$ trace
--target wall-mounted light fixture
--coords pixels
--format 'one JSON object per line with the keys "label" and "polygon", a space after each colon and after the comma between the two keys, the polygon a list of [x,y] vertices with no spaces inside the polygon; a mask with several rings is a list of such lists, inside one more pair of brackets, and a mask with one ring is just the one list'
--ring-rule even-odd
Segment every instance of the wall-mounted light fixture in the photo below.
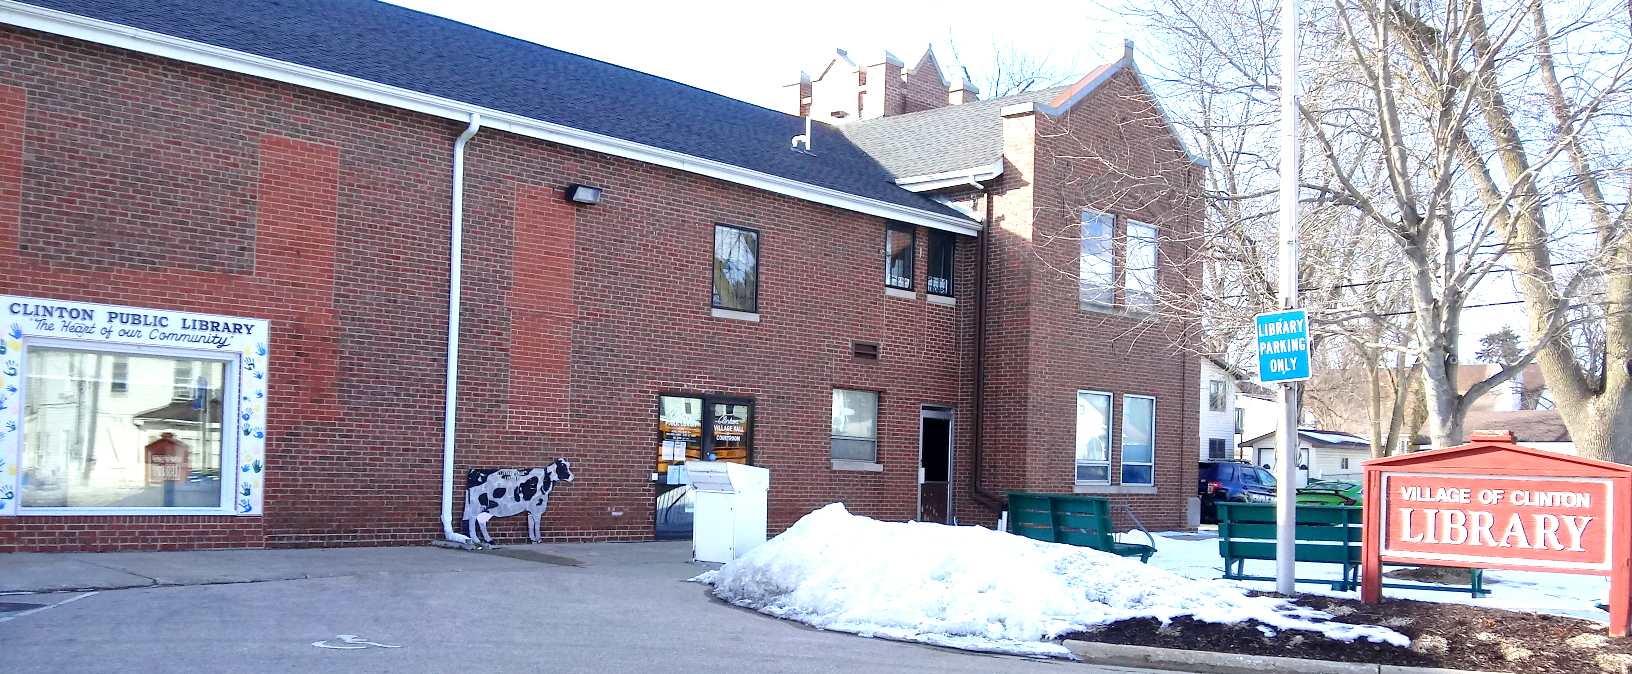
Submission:
{"label": "wall-mounted light fixture", "polygon": [[570,201],[577,203],[591,205],[599,203],[602,196],[603,188],[577,184],[571,184],[566,189],[566,198]]}

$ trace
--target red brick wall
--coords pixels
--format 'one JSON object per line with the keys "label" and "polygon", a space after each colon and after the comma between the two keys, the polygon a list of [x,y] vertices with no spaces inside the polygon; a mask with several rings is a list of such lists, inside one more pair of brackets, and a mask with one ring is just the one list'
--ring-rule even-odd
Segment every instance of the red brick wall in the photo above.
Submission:
{"label": "red brick wall", "polygon": [[440,388],[446,280],[446,222],[451,124],[249,78],[10,28],[0,32],[0,214],[0,291],[11,294],[270,318],[272,325],[264,517],[25,517],[0,519],[0,550],[131,549],[421,542],[435,530],[439,465],[430,452],[440,428]]}
{"label": "red brick wall", "polygon": [[[966,405],[958,382],[969,369],[966,330],[972,306],[945,307],[883,294],[883,220],[690,175],[494,132],[484,132],[470,143],[467,228],[483,234],[468,239],[463,397],[494,403],[461,419],[459,470],[500,465],[538,465],[561,456],[572,461],[577,480],[557,487],[543,527],[551,539],[641,539],[652,533],[659,394],[731,394],[755,399],[754,462],[771,470],[770,516],[773,532],[829,501],[841,500],[857,512],[898,520],[916,516],[919,404]],[[520,223],[541,208],[559,209],[559,188],[571,182],[605,187],[601,204],[572,208],[575,244],[571,273],[575,311],[566,323],[572,331],[570,427],[564,435],[530,433],[516,420],[538,413],[515,395],[506,402],[494,383],[509,376],[512,392],[523,331],[542,326],[516,323],[516,309],[470,299],[508,292],[521,299],[532,294],[513,290],[524,245],[503,236],[512,217]],[[760,231],[760,323],[714,317],[710,309],[713,227],[718,222]],[[832,471],[830,461],[831,390],[835,387],[881,390],[880,473]],[[860,361],[851,356],[851,340],[878,341],[883,351],[879,361]],[[494,535],[514,541],[525,529],[520,519],[489,524]],[[921,290],[926,272],[927,236],[920,232],[916,276]],[[528,204],[514,195],[548,190],[555,202]],[[967,263],[973,239],[964,239],[959,258]]]}
{"label": "red brick wall", "polygon": [[[459,125],[296,88],[9,28],[0,32],[0,109],[7,112],[0,136],[1,291],[14,294],[265,317],[272,320],[265,517],[28,517],[0,519],[0,550],[129,549],[418,543],[437,535],[451,144]],[[579,479],[556,492],[544,529],[552,540],[645,539],[652,533],[657,395],[670,392],[739,394],[756,399],[755,458],[773,471],[772,529],[834,499],[859,512],[902,520],[916,515],[919,403],[967,405],[969,300],[948,308],[923,299],[927,237],[918,237],[918,300],[885,297],[882,284],[883,220],[615,158],[484,130],[469,146],[458,474],[472,467],[537,466],[559,456],[572,460]],[[760,323],[713,318],[709,309],[713,226],[718,221],[762,231]],[[829,463],[830,390],[837,385],[881,391],[880,473],[831,471]],[[607,198],[597,206],[570,206],[559,195],[569,181],[604,186]],[[854,339],[882,343],[880,361],[856,361],[849,350]],[[513,541],[522,532],[522,517],[494,522],[494,534]],[[968,270],[973,248],[965,238],[959,267]]]}
{"label": "red brick wall", "polygon": [[[0,519],[0,551],[419,543],[438,535],[451,146],[462,125],[284,85],[9,28],[0,35],[0,293],[262,317],[272,320],[265,517],[27,517]],[[972,421],[975,239],[959,238],[957,306],[932,305],[924,296],[928,236],[918,236],[915,300],[883,295],[883,220],[667,169],[486,130],[468,144],[457,485],[468,468],[542,465],[558,456],[572,460],[577,481],[557,486],[543,529],[550,540],[647,539],[652,533],[658,395],[667,393],[736,395],[755,399],[754,462],[772,469],[772,532],[828,501],[843,500],[856,512],[896,520],[916,516],[920,403],[956,406],[955,513],[964,523],[996,519],[968,498]],[[1163,481],[1182,477],[1178,445],[1194,454],[1194,421],[1177,418],[1180,387],[1193,399],[1195,371],[1169,372],[1174,355],[1161,339],[1114,339],[1104,317],[1084,316],[1065,300],[1076,291],[1038,261],[1071,246],[1039,247],[1029,222],[1061,199],[1051,159],[1016,150],[1019,160],[1001,180],[994,227],[987,465],[988,489],[1069,489],[1071,396],[1078,387],[1158,393]],[[714,224],[751,227],[761,232],[760,322],[715,318],[709,308]],[[830,464],[831,389],[835,387],[880,390],[879,472],[833,471]],[[572,206],[559,196],[569,182],[605,187],[600,205]],[[493,521],[492,533],[512,542],[523,533],[523,517]],[[882,344],[877,362],[853,358],[853,339]],[[1164,490],[1151,512],[1168,513],[1177,501]],[[1136,364],[1166,358],[1156,371]]]}
{"label": "red brick wall", "polygon": [[[1185,508],[1195,478],[1199,363],[1194,352],[1194,325],[1175,318],[1079,309],[1078,264],[1079,247],[1078,212],[1085,206],[1157,225],[1160,244],[1158,280],[1176,298],[1200,272],[1192,256],[1200,223],[1198,176],[1131,73],[1123,72],[1058,119],[1034,113],[1004,119],[1006,171],[991,184],[994,194],[987,352],[989,365],[985,428],[986,489],[998,493],[1015,489],[1069,494],[1074,490],[1075,397],[1078,390],[1113,392],[1112,439],[1112,483],[1119,481],[1122,412],[1127,394],[1156,397],[1156,493],[1100,493],[1115,503],[1129,503],[1147,528],[1176,528],[1185,525]],[[975,502],[961,498],[961,512],[981,513]]]}

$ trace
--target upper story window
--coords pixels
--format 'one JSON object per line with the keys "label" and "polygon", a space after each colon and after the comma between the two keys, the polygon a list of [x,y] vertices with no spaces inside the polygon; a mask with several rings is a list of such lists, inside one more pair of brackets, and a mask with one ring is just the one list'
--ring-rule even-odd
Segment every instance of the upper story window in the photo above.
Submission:
{"label": "upper story window", "polygon": [[1075,481],[1079,483],[1109,484],[1110,478],[1111,409],[1112,397],[1109,393],[1079,391],[1077,395],[1075,473]]}
{"label": "upper story window", "polygon": [[951,297],[954,293],[954,276],[956,235],[946,231],[930,230],[928,234],[928,270],[926,282],[927,293]]}
{"label": "upper story window", "polygon": [[1209,381],[1208,400],[1208,410],[1214,412],[1221,412],[1225,411],[1227,399],[1225,382],[1220,379],[1213,379]]}
{"label": "upper story window", "polygon": [[1157,277],[1157,241],[1155,227],[1130,220],[1127,225],[1127,264],[1125,301],[1129,308],[1144,311],[1154,311],[1156,307]]}
{"label": "upper story window", "polygon": [[127,393],[129,388],[129,358],[122,356],[114,356],[111,363],[111,370],[110,393],[120,394]]}
{"label": "upper story window", "polygon": [[1113,215],[1083,210],[1080,228],[1081,244],[1079,269],[1080,299],[1085,304],[1108,306],[1113,305],[1116,286],[1114,254],[1112,243],[1115,219]]}
{"label": "upper story window", "polygon": [[890,224],[886,231],[886,286],[908,290],[913,290],[914,257],[916,228],[908,225]]}
{"label": "upper story window", "polygon": [[1121,483],[1125,485],[1153,485],[1154,449],[1154,413],[1155,399],[1148,396],[1124,395],[1122,442]]}
{"label": "upper story window", "polygon": [[172,400],[188,400],[193,399],[196,385],[193,374],[194,370],[194,362],[189,360],[179,360],[174,362],[172,382]]}
{"label": "upper story window", "polygon": [[712,304],[714,308],[752,313],[757,313],[759,242],[759,231],[726,225],[716,225],[714,231],[714,252]]}
{"label": "upper story window", "polygon": [[877,453],[878,392],[872,391],[833,389],[832,408],[832,459],[876,463]]}

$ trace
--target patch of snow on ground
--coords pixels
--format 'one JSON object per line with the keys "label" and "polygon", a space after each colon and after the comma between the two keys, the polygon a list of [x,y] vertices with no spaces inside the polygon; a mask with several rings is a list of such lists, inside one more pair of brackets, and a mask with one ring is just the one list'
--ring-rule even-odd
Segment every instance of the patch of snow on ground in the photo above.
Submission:
{"label": "patch of snow on ground", "polygon": [[1180,615],[1218,624],[1256,620],[1275,629],[1315,631],[1345,642],[1361,638],[1405,647],[1407,638],[1387,628],[1333,623],[1328,615],[1291,606],[1271,598],[1249,597],[1229,583],[1188,579],[1142,563],[1086,548],[1041,542],[989,529],[914,522],[893,523],[852,515],[840,504],[830,504],[800,519],[793,527],[738,559],[692,580],[713,584],[715,595],[740,606],[825,629],[975,650],[1070,657],[1063,647],[1045,641],[1061,634],[1126,619],[1148,617],[1166,622]]}
{"label": "patch of snow on ground", "polygon": [[[1608,596],[1609,580],[1605,576],[1531,571],[1487,570],[1484,575],[1488,597],[1476,598],[1465,592],[1384,588],[1384,597],[1444,603],[1457,603],[1494,608],[1544,613],[1608,622],[1608,613],[1595,607]],[[1223,575],[1223,566],[1214,529],[1212,537],[1197,540],[1191,532],[1157,533],[1157,551],[1149,564],[1183,577],[1195,579],[1217,579]],[[1296,577],[1310,579],[1339,579],[1342,567],[1334,564],[1299,563]],[[1299,592],[1358,599],[1358,591],[1337,592],[1322,584],[1298,584]],[[1273,560],[1246,560],[1246,574],[1273,577],[1275,573]],[[1233,585],[1250,590],[1274,591],[1273,581],[1234,581]],[[1134,530],[1118,536],[1124,541],[1145,543],[1145,533]],[[1384,582],[1410,582],[1386,578]],[[1389,565],[1384,570],[1400,568]]]}

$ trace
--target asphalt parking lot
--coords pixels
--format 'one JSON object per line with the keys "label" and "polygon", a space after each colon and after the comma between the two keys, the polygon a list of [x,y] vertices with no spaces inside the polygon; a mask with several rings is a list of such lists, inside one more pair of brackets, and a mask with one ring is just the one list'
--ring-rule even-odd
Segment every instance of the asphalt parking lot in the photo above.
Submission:
{"label": "asphalt parking lot", "polygon": [[431,547],[0,555],[0,637],[0,652],[9,673],[190,672],[509,672],[985,672],[1064,673],[1132,671],[1067,662],[975,654],[820,631],[730,606],[711,597],[704,586],[683,581],[707,568],[689,562],[689,543],[597,544],[514,546],[492,555]]}

